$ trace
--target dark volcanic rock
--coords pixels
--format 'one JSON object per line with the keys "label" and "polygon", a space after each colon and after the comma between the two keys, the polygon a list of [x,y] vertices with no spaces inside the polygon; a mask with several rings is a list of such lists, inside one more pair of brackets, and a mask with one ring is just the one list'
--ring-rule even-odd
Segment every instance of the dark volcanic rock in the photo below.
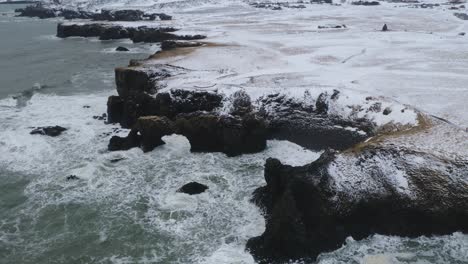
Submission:
{"label": "dark volcanic rock", "polygon": [[172,121],[166,117],[152,116],[148,116],[140,117],[127,138],[113,137],[109,146],[109,150],[117,150],[126,149],[140,145],[145,152],[153,150],[154,148],[163,144],[162,137],[167,135],[176,134],[180,134],[187,137],[191,145],[191,151],[196,152],[222,152],[230,156],[240,155],[246,153],[255,153],[266,149],[267,129],[263,119],[252,116],[237,117],[223,116],[201,112],[187,114],[180,114]]}
{"label": "dark volcanic rock", "polygon": [[252,112],[253,108],[253,107],[250,96],[243,90],[239,90],[232,95],[232,107],[229,114],[242,116],[244,115]]}
{"label": "dark volcanic rock", "polygon": [[164,50],[168,50],[177,48],[196,47],[204,45],[202,44],[204,43],[189,41],[178,41],[170,40],[166,40],[161,43],[161,49]]}
{"label": "dark volcanic rock", "polygon": [[111,123],[117,123],[121,122],[123,116],[124,106],[124,101],[118,96],[111,96],[108,98],[107,107],[107,112],[108,122]]}
{"label": "dark volcanic rock", "polygon": [[468,20],[468,14],[462,13],[454,13],[454,17],[455,16],[460,19],[464,20]]}
{"label": "dark volcanic rock", "polygon": [[100,16],[96,16],[93,20],[97,20],[118,21],[137,21],[144,20],[144,12],[139,10],[118,10],[114,11],[106,10],[102,10]]}
{"label": "dark volcanic rock", "polygon": [[57,27],[57,37],[61,38],[72,37],[99,37],[105,29],[102,24],[69,24],[59,23]]}
{"label": "dark volcanic rock", "polygon": [[120,46],[116,48],[116,52],[117,51],[125,52],[130,50],[129,49],[125,47]]}
{"label": "dark volcanic rock", "polygon": [[21,9],[16,9],[15,12],[21,13],[17,16],[28,17],[37,17],[43,19],[48,18],[52,18],[57,16],[55,10],[46,8],[40,3],[39,3],[35,5],[31,5]]}
{"label": "dark volcanic rock", "polygon": [[172,121],[165,117],[153,116],[140,117],[135,125],[135,129],[138,130],[141,135],[141,147],[144,152],[148,152],[161,145],[166,144],[162,139],[163,136],[174,134],[176,130]]}
{"label": "dark volcanic rock", "polygon": [[[146,42],[150,43],[157,42],[161,42],[167,40],[193,40],[202,39],[206,37],[201,35],[179,35],[172,33],[177,29],[170,27],[162,27],[156,28],[142,27],[134,28],[102,23],[88,23],[80,24],[60,23],[57,28],[57,37],[63,38],[70,37],[97,37],[101,40],[124,39],[128,38],[135,42]],[[191,42],[187,42],[187,46],[196,45]]]}
{"label": "dark volcanic rock", "polygon": [[124,68],[115,68],[115,79],[118,93],[123,99],[135,93],[145,93],[154,94],[157,90],[155,82],[158,78],[165,78],[171,76],[169,72],[163,69],[157,72],[152,71],[152,72],[137,68],[129,67]]}
{"label": "dark volcanic rock", "polygon": [[379,5],[381,4],[377,1],[356,1],[351,3],[351,4],[354,5],[370,6],[374,6]]}
{"label": "dark volcanic rock", "polygon": [[387,24],[384,24],[383,29],[382,27],[382,31],[388,31],[388,27]]}
{"label": "dark volcanic rock", "polygon": [[53,137],[59,136],[61,133],[67,130],[66,128],[59,126],[50,126],[46,127],[40,127],[36,128],[29,133],[33,135],[35,134],[44,135],[45,135]]}
{"label": "dark volcanic rock", "polygon": [[161,13],[151,13],[147,14],[140,10],[101,10],[101,12],[97,13],[79,10],[63,9],[57,9],[44,7],[41,2],[36,4],[28,6],[24,8],[20,8],[15,10],[15,12],[21,13],[17,16],[34,17],[38,17],[42,19],[47,18],[59,17],[63,17],[66,19],[92,19],[96,21],[136,21],[155,20],[157,17],[161,20],[170,20],[173,18],[167,14]]}
{"label": "dark volcanic rock", "polygon": [[316,101],[315,106],[305,105],[288,98],[283,95],[270,95],[261,99],[261,107],[268,110],[261,111],[262,116],[268,121],[269,137],[275,139],[288,140],[307,148],[317,150],[321,150],[325,148],[346,149],[356,144],[365,140],[374,134],[374,125],[367,120],[361,119],[348,120],[340,117],[328,114],[329,104],[338,98],[338,94],[334,92],[335,96],[324,93],[320,94]]}
{"label": "dark volcanic rock", "polygon": [[206,38],[206,36],[200,35],[178,35],[171,33],[176,29],[173,30],[165,28],[159,28],[139,27],[133,34],[131,37],[132,41],[136,43],[143,42],[150,43],[154,43],[161,42],[167,40],[197,40]]}
{"label": "dark volcanic rock", "polygon": [[267,130],[266,125],[264,120],[252,115],[239,118],[228,116],[219,116],[211,114],[196,113],[179,115],[176,120],[176,126],[179,134],[186,136],[190,142],[191,146],[191,151],[196,152],[222,152],[230,156],[234,156],[247,153],[254,153],[262,151],[266,148]]}
{"label": "dark volcanic rock", "polygon": [[266,229],[263,235],[249,240],[247,247],[259,263],[283,263],[290,260],[301,259],[312,261],[321,253],[338,249],[349,235],[358,240],[375,233],[387,235],[410,236],[450,234],[456,231],[468,232],[468,187],[466,183],[468,167],[468,163],[440,158],[433,155],[390,146],[369,146],[356,152],[336,153],[332,151],[325,152],[319,160],[301,167],[291,167],[273,159],[266,160],[265,171],[266,187],[259,188],[254,195],[254,201],[266,210]]}
{"label": "dark volcanic rock", "polygon": [[205,192],[208,188],[208,186],[195,182],[191,182],[181,187],[177,192],[185,193],[190,195],[194,195],[199,194]]}
{"label": "dark volcanic rock", "polygon": [[70,180],[77,180],[80,178],[75,175],[70,175],[65,178],[69,181]]}
{"label": "dark volcanic rock", "polygon": [[137,131],[135,130],[131,130],[128,136],[126,137],[113,136],[110,140],[108,147],[108,151],[113,151],[128,150],[132,148],[138,147],[140,146],[141,138]]}

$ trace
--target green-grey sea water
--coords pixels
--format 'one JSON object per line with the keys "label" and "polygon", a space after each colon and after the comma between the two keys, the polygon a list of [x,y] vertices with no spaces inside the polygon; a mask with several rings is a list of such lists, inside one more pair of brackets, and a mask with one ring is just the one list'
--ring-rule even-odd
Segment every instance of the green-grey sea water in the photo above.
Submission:
{"label": "green-grey sea water", "polygon": [[[57,21],[14,17],[12,11],[17,5],[0,5],[0,264],[21,263],[41,264],[55,263],[254,263],[252,258],[244,249],[247,238],[261,234],[264,228],[264,221],[258,208],[249,202],[251,192],[263,184],[263,164],[267,157],[276,157],[293,165],[300,165],[316,159],[319,155],[287,142],[270,141],[267,150],[262,153],[231,158],[219,153],[193,154],[189,152],[189,143],[183,136],[171,136],[166,139],[167,144],[147,154],[138,149],[109,153],[106,149],[111,132],[125,135],[126,131],[114,132],[117,127],[92,118],[105,112],[107,96],[114,94],[113,68],[127,64],[131,58],[144,58],[156,50],[158,46],[134,45],[125,41],[102,42],[92,39],[73,38],[62,40],[54,37]],[[424,237],[413,239],[375,235],[363,241],[354,241],[351,237],[340,250],[321,255],[318,262],[322,264],[368,263],[457,264],[468,263],[468,236],[457,233],[451,235],[429,238]],[[60,125],[69,129],[60,137],[52,138],[28,134],[32,126]],[[200,196],[189,196],[175,191],[189,181],[196,181],[209,185],[209,190]],[[118,53],[113,50],[120,44],[131,48],[131,53]],[[77,175],[80,179],[72,181],[65,179],[69,175]]]}

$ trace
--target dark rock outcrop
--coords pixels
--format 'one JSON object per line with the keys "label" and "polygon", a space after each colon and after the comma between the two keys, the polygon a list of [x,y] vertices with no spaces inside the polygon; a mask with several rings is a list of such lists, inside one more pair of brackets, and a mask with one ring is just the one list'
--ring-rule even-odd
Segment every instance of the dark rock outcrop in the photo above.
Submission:
{"label": "dark rock outcrop", "polygon": [[45,135],[53,137],[59,136],[61,133],[67,130],[66,128],[59,126],[48,126],[46,127],[40,127],[36,128],[29,133],[33,135],[37,134],[40,135]]}
{"label": "dark rock outcrop", "polygon": [[377,1],[357,1],[350,3],[353,5],[370,6],[374,6],[379,5],[381,4]]}
{"label": "dark rock outcrop", "polygon": [[239,90],[232,95],[232,106],[230,112],[231,115],[235,115],[242,116],[246,114],[250,113],[253,111],[253,107],[250,96],[243,90]]}
{"label": "dark rock outcrop", "polygon": [[423,235],[448,234],[457,231],[468,232],[468,188],[467,181],[468,163],[444,158],[403,148],[388,146],[368,146],[356,152],[337,153],[332,151],[326,151],[316,162],[300,167],[291,167],[273,159],[267,160],[265,167],[266,186],[258,189],[254,195],[254,201],[265,209],[266,229],[263,235],[249,240],[247,247],[259,263],[283,263],[290,260],[301,259],[312,261],[321,253],[338,249],[349,235],[358,240],[375,233],[382,234],[414,237]]}
{"label": "dark rock outcrop", "polygon": [[113,136],[110,140],[109,144],[108,145],[108,149],[109,151],[113,151],[128,150],[132,148],[139,147],[141,143],[141,137],[136,130],[131,130],[127,137],[125,137]]}
{"label": "dark rock outcrop", "polygon": [[16,9],[15,12],[20,13],[18,16],[25,17],[37,17],[42,19],[51,18],[57,17],[56,11],[52,9],[45,8],[42,4],[38,3],[40,4],[32,5],[28,6],[24,8]]}
{"label": "dark rock outcrop", "polygon": [[188,113],[198,111],[211,111],[222,105],[222,96],[214,92],[193,90],[174,90],[162,93],[157,91],[161,88],[160,81],[185,70],[167,65],[156,65],[151,70],[135,67],[119,68],[115,69],[117,89],[119,97],[113,97],[109,99],[108,108],[108,116],[112,118],[112,122],[118,122],[124,127],[131,128],[139,117],[153,115],[166,116],[172,118],[181,113]]}
{"label": "dark rock outcrop", "polygon": [[194,195],[199,194],[204,192],[209,188],[206,185],[195,182],[191,182],[187,184],[186,184],[180,188],[177,192],[185,193],[190,195]]}
{"label": "dark rock outcrop", "polygon": [[454,17],[455,16],[460,19],[464,20],[468,20],[468,14],[464,13],[454,13]]}
{"label": "dark rock outcrop", "polygon": [[125,47],[121,46],[120,46],[116,48],[116,51],[125,52],[129,51],[129,49]]}
{"label": "dark rock outcrop", "polygon": [[196,47],[204,45],[203,44],[203,43],[191,41],[180,41],[170,40],[166,40],[161,42],[161,49],[164,50],[168,50],[178,48]]}
{"label": "dark rock outcrop", "polygon": [[65,178],[69,181],[72,180],[77,180],[80,178],[78,176],[74,175],[70,175]]}
{"label": "dark rock outcrop", "polygon": [[384,24],[383,28],[382,26],[382,31],[385,31],[383,32],[388,31],[388,27],[387,24]]}
{"label": "dark rock outcrop", "polygon": [[91,19],[97,21],[138,21],[155,20],[158,18],[161,20],[171,20],[172,17],[163,13],[146,13],[140,10],[101,10],[101,12],[95,13],[81,10],[61,9],[49,8],[40,3],[36,3],[36,4],[14,10],[20,14],[17,16],[30,17],[37,17],[43,19],[47,18],[62,17],[66,19]]}
{"label": "dark rock outcrop", "polygon": [[163,136],[174,134],[176,131],[176,129],[173,122],[166,117],[152,116],[146,116],[144,117],[140,117],[135,125],[135,129],[140,133],[141,137],[141,147],[144,152],[148,152],[161,145],[166,144],[162,139]]}
{"label": "dark rock outcrop", "polygon": [[191,151],[196,152],[222,152],[230,156],[236,156],[242,154],[260,152],[266,148],[267,132],[266,124],[264,120],[255,116],[251,115],[240,118],[229,116],[222,116],[200,113],[196,113],[186,114],[178,116],[176,120],[176,126],[179,134],[186,136],[190,142],[191,146]]}
{"label": "dark rock outcrop", "polygon": [[176,134],[180,134],[187,137],[191,145],[191,151],[196,152],[222,152],[230,156],[259,152],[266,148],[267,130],[263,119],[252,116],[245,116],[241,118],[237,118],[229,116],[221,116],[199,112],[187,114],[180,114],[172,121],[166,117],[154,116],[145,116],[139,118],[134,127],[126,138],[113,137],[109,145],[109,150],[123,150],[139,146],[146,152],[153,150],[154,148],[163,144],[162,137],[167,135]]}
{"label": "dark rock outcrop", "polygon": [[197,40],[206,38],[206,36],[200,35],[177,35],[169,32],[173,32],[164,28],[157,28],[143,27],[139,27],[134,32],[131,38],[133,42],[137,43],[141,42],[150,43],[155,43],[162,42],[166,40]]}
{"label": "dark rock outcrop", "polygon": [[111,96],[108,98],[107,107],[107,114],[108,120],[106,120],[110,123],[117,123],[121,122],[123,115],[124,105],[124,101],[118,96]]}
{"label": "dark rock outcrop", "polygon": [[365,140],[374,134],[374,126],[370,121],[363,119],[345,119],[341,117],[332,115],[328,113],[329,103],[339,97],[339,93],[334,92],[331,96],[327,93],[323,93],[319,95],[314,106],[304,105],[291,99],[279,94],[275,94],[263,97],[260,103],[262,108],[268,110],[260,110],[260,114],[268,121],[269,138],[275,139],[288,140],[307,148],[317,150],[321,150],[327,148],[332,148],[340,150],[345,149]]}
{"label": "dark rock outcrop", "polygon": [[[197,40],[206,38],[206,36],[200,35],[178,35],[174,33],[177,29],[170,27],[160,27],[156,28],[152,27],[126,27],[105,23],[82,23],[78,24],[70,23],[59,23],[57,27],[57,37],[61,38],[74,37],[99,37],[100,40],[125,39],[131,39],[134,43],[142,42],[153,43],[162,42],[168,40]],[[196,42],[188,42],[185,44],[179,43],[179,45],[193,46],[197,46]]]}

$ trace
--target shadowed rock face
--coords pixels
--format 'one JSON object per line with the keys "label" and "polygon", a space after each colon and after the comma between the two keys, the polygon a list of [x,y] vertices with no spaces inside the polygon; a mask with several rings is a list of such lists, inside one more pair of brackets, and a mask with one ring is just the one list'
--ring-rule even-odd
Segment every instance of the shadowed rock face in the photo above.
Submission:
{"label": "shadowed rock face", "polygon": [[221,116],[198,113],[179,115],[176,120],[176,125],[179,133],[187,137],[191,145],[191,151],[196,152],[222,152],[230,156],[236,156],[242,154],[260,152],[266,148],[267,130],[264,120],[253,116],[245,116],[241,118],[237,118],[229,116]]}
{"label": "shadowed rock face", "polygon": [[302,167],[293,167],[281,164],[279,160],[271,159],[267,160],[265,167],[266,186],[255,190],[254,201],[265,210],[267,224],[264,235],[249,240],[247,247],[260,263],[280,263],[290,259],[304,259],[314,260],[318,254],[338,249],[349,235],[358,240],[373,234],[397,235],[411,237],[424,235],[447,234],[457,231],[468,232],[468,163],[459,161],[449,160],[432,155],[393,146],[369,146],[357,152],[336,153],[332,151],[325,152],[319,160]]}
{"label": "shadowed rock face", "polygon": [[341,150],[354,146],[356,144],[365,140],[374,134],[374,125],[368,120],[362,119],[348,120],[328,114],[328,101],[338,97],[338,92],[331,95],[323,93],[318,96],[315,107],[305,106],[278,94],[265,97],[261,101],[262,108],[268,108],[268,111],[260,111],[261,115],[269,122],[269,138],[275,139],[288,140],[304,147],[315,150],[321,150],[327,148],[331,148]]}
{"label": "shadowed rock face", "polygon": [[260,152],[266,148],[266,141],[267,133],[266,126],[263,120],[253,116],[246,116],[242,118],[237,118],[226,116],[221,116],[199,112],[188,114],[180,114],[172,121],[166,117],[152,116],[140,117],[134,127],[126,138],[113,137],[109,146],[109,150],[124,150],[133,147],[140,146],[146,152],[153,150],[154,148],[164,144],[162,137],[167,135],[178,134],[186,136],[190,143],[192,152],[222,152],[230,156],[234,156],[242,154]]}

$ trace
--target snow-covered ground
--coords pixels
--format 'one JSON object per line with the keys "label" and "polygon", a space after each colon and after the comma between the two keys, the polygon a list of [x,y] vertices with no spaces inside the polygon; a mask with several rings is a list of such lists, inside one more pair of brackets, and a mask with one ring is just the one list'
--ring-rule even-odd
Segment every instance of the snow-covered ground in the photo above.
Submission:
{"label": "snow-covered ground", "polygon": [[[391,3],[383,2],[378,6],[355,6],[345,2],[334,5],[307,4],[303,9],[284,8],[276,11],[249,6],[246,1],[131,1],[64,1],[88,8],[131,8],[140,7],[149,11],[161,10],[174,16],[175,20],[169,23],[183,29],[180,33],[202,33],[208,36],[207,41],[217,44],[195,50],[189,54],[161,59],[156,63],[170,63],[197,71],[182,78],[178,77],[168,83],[168,88],[192,88],[209,87],[213,89],[246,89],[249,94],[264,93],[273,90],[303,91],[316,92],[336,89],[354,94],[361,98],[371,96],[388,98],[392,101],[410,105],[425,112],[448,120],[462,127],[468,127],[468,45],[468,36],[458,35],[462,32],[468,32],[468,22],[453,16],[454,12],[467,12],[463,9],[449,10],[452,5],[439,1],[428,1],[442,5],[432,8],[414,8],[414,4]],[[335,29],[318,29],[319,25],[343,25],[347,28]],[[385,23],[391,31],[382,33],[381,29]]]}

